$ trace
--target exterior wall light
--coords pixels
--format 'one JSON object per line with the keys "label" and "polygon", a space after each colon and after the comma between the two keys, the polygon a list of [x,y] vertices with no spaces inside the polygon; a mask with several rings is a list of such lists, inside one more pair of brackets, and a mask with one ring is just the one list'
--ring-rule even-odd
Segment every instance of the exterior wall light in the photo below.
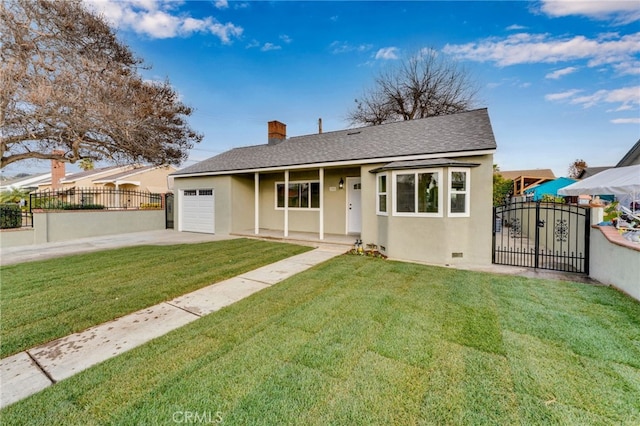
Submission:
{"label": "exterior wall light", "polygon": [[344,187],[344,181],[342,177],[341,176],[339,183],[339,189],[343,189]]}

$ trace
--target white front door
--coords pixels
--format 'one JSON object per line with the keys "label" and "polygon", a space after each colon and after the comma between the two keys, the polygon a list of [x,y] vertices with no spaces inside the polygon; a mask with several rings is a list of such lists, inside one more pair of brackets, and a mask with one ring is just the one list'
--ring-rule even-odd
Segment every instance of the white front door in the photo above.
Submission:
{"label": "white front door", "polygon": [[347,233],[354,233],[358,234],[361,233],[361,223],[362,219],[361,212],[361,178],[359,177],[354,178],[346,177],[347,193]]}

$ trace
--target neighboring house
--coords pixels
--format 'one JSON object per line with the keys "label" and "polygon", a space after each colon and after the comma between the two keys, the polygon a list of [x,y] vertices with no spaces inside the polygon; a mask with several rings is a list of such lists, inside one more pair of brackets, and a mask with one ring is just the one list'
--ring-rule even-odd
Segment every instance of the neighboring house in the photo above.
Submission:
{"label": "neighboring house", "polygon": [[554,180],[556,178],[552,170],[548,169],[537,169],[533,170],[525,170],[503,171],[495,172],[500,174],[503,178],[513,181],[513,196],[520,196],[525,195],[525,191],[537,185]]}
{"label": "neighboring house", "polygon": [[40,184],[51,180],[51,173],[43,173],[45,174],[40,174],[28,176],[21,178],[13,179],[2,182],[2,184],[0,187],[0,192],[9,191],[16,189],[31,191],[37,189]]}
{"label": "neighboring house", "polygon": [[[164,165],[157,166],[127,165],[125,166],[113,166],[89,170],[71,174],[59,179],[57,189],[61,190],[75,188],[118,189],[125,189],[162,194],[168,192],[168,175],[177,170],[173,167]],[[52,179],[38,186],[38,191],[56,189]]]}
{"label": "neighboring house", "polygon": [[562,188],[576,182],[577,180],[565,177],[561,177],[554,180],[546,182],[542,184],[531,187],[525,191],[525,195],[533,201],[540,201],[545,195],[549,195],[555,197],[558,195],[557,191]]}
{"label": "neighboring house", "polygon": [[576,177],[579,179],[585,179],[595,175],[601,172],[609,169],[613,167],[608,166],[610,167],[588,167],[580,171],[579,175]]}
{"label": "neighboring house", "polygon": [[364,245],[375,244],[385,255],[395,258],[438,264],[491,264],[493,156],[496,144],[487,109],[466,112],[388,124],[287,138],[285,124],[275,121],[269,123],[267,144],[237,148],[173,173],[176,196],[178,230],[221,234],[244,233],[260,234],[261,230],[279,231],[285,239],[291,231],[307,233],[323,240],[326,234],[348,235],[362,239]]}
{"label": "neighboring house", "polygon": [[640,164],[640,138],[634,145],[623,157],[616,165],[615,167],[623,167]]}
{"label": "neighboring house", "polygon": [[[61,177],[55,175],[64,172],[64,163],[53,161],[52,166],[52,179],[38,186],[38,192],[46,192],[53,191],[58,194],[65,193],[65,202],[88,204],[98,204],[118,208],[127,208],[154,205],[162,205],[162,194],[169,192],[168,183],[168,175],[177,170],[173,167],[164,165],[158,166],[127,165],[123,166],[113,166],[88,170]],[[137,195],[123,191],[138,191]]]}

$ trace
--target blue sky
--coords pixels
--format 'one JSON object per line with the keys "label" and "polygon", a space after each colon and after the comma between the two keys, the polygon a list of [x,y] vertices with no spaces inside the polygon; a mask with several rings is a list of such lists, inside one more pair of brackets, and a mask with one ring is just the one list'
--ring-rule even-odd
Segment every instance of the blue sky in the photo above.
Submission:
{"label": "blue sky", "polygon": [[377,73],[422,48],[433,48],[454,58],[471,72],[480,87],[478,107],[488,107],[498,145],[495,161],[502,170],[550,168],[559,176],[566,175],[569,165],[579,157],[592,166],[614,166],[640,137],[640,2],[625,1],[496,1],[333,2],[329,1],[242,1],[84,0],[111,21],[119,36],[153,68],[143,72],[145,78],[160,80],[168,78],[187,104],[196,110],[189,123],[206,137],[195,147],[184,167],[237,146],[261,144],[267,142],[267,121],[278,120],[286,123],[288,136],[315,133],[321,116],[324,132],[348,128],[346,114]]}

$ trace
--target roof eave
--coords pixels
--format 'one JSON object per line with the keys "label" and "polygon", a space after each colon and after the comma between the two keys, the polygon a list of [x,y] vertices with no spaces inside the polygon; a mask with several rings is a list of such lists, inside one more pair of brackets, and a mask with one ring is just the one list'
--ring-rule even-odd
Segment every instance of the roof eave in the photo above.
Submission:
{"label": "roof eave", "polygon": [[419,154],[391,157],[371,158],[355,160],[346,160],[329,162],[311,163],[257,168],[253,168],[230,170],[206,171],[180,174],[178,171],[169,175],[175,178],[180,178],[210,176],[219,176],[249,173],[272,172],[313,168],[323,168],[353,166],[358,166],[367,164],[388,163],[398,161],[421,160],[426,159],[441,158],[444,154],[448,157],[467,157],[472,156],[493,155],[496,151],[495,147],[490,149],[453,152],[426,154]]}

